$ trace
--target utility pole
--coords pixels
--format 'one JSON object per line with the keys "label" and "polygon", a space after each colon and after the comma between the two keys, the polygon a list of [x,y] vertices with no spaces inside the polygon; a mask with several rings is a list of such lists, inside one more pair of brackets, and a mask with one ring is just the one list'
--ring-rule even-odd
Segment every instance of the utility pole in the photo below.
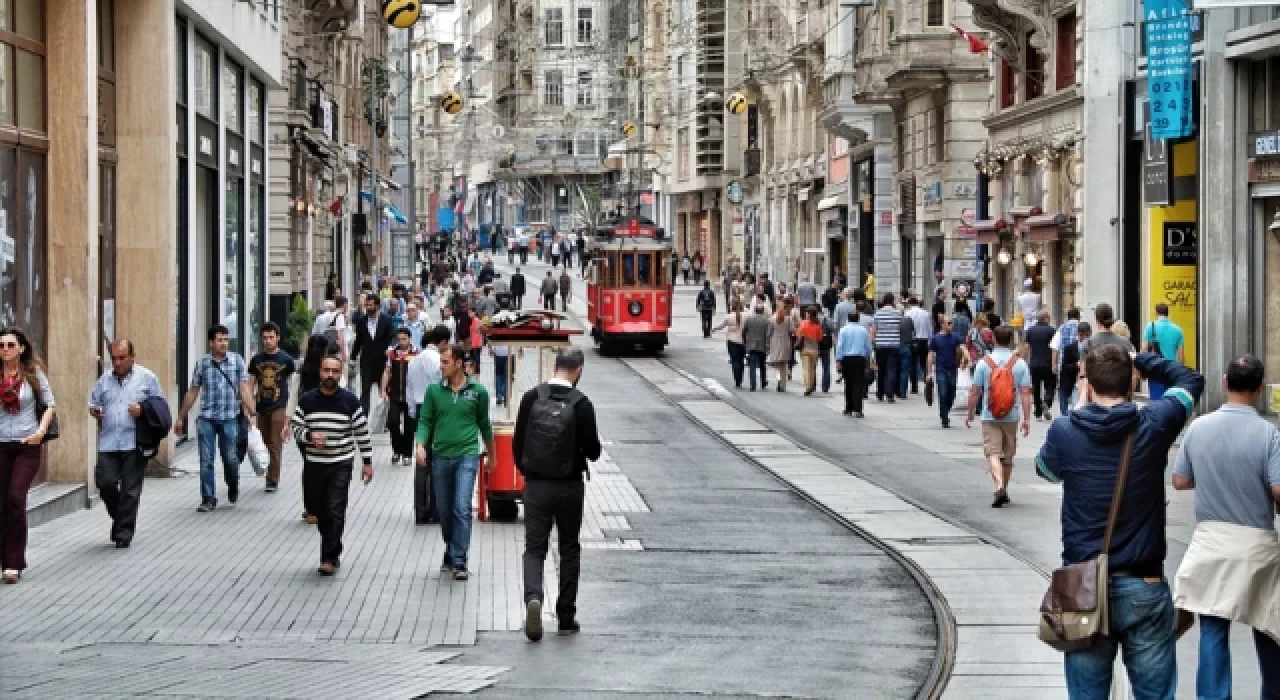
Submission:
{"label": "utility pole", "polygon": [[[379,203],[378,172],[378,131],[379,103],[389,90],[388,77],[385,65],[381,59],[366,58],[363,68],[363,77],[366,90],[366,114],[370,123],[370,184],[372,223],[372,239],[380,244],[382,211]],[[377,267],[374,261],[369,261],[373,274],[377,276]],[[380,260],[379,249],[375,249],[374,260]]]}

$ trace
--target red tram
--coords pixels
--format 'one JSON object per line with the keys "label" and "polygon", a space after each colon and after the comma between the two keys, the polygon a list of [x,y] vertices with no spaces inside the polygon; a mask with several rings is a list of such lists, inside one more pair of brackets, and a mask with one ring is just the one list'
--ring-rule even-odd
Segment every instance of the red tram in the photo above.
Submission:
{"label": "red tram", "polygon": [[638,346],[658,354],[668,343],[668,332],[672,319],[673,293],[670,264],[673,246],[663,230],[648,219],[631,217],[604,221],[597,228],[588,248],[592,261],[588,270],[588,318],[593,338],[603,352],[633,349]]}

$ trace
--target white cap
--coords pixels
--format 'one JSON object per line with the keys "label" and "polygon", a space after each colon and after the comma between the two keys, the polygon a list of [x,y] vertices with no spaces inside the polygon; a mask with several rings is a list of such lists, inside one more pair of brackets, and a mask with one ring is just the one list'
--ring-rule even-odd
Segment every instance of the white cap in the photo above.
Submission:
{"label": "white cap", "polygon": [[1028,278],[1024,280],[1024,287],[1029,288],[1033,286],[1033,280],[1030,278]]}

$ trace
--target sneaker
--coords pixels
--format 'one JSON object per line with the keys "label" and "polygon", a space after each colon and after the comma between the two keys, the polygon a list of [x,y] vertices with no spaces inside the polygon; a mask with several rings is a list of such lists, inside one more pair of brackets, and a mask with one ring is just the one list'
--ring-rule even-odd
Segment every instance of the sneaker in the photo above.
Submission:
{"label": "sneaker", "polygon": [[453,566],[447,562],[442,562],[440,569],[440,574],[452,574],[455,570]]}
{"label": "sneaker", "polygon": [[455,569],[453,573],[453,577],[455,581],[465,581],[469,579],[469,572],[465,569]]}
{"label": "sneaker", "polygon": [[558,634],[562,636],[574,635],[579,633],[581,629],[580,624],[575,621],[577,620],[571,620],[569,621],[561,621],[558,626]]}
{"label": "sneaker", "polygon": [[542,601],[534,598],[526,602],[525,634],[529,640],[535,642],[540,641],[543,635],[542,622]]}
{"label": "sneaker", "polygon": [[278,489],[278,483],[271,481],[267,481],[265,487],[265,493],[276,493]]}
{"label": "sneaker", "polygon": [[216,509],[216,499],[205,499],[197,509],[197,512],[204,513],[211,512]]}
{"label": "sneaker", "polygon": [[228,485],[228,499],[229,503],[233,505],[237,502],[239,494],[238,483],[233,485]]}

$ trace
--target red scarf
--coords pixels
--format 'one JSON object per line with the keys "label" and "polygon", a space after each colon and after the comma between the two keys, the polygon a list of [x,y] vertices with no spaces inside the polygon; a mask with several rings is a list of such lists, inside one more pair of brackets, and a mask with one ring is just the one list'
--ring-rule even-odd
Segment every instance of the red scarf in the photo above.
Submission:
{"label": "red scarf", "polygon": [[0,376],[0,403],[7,414],[14,415],[18,414],[20,410],[20,392],[25,379],[20,371],[18,374]]}

